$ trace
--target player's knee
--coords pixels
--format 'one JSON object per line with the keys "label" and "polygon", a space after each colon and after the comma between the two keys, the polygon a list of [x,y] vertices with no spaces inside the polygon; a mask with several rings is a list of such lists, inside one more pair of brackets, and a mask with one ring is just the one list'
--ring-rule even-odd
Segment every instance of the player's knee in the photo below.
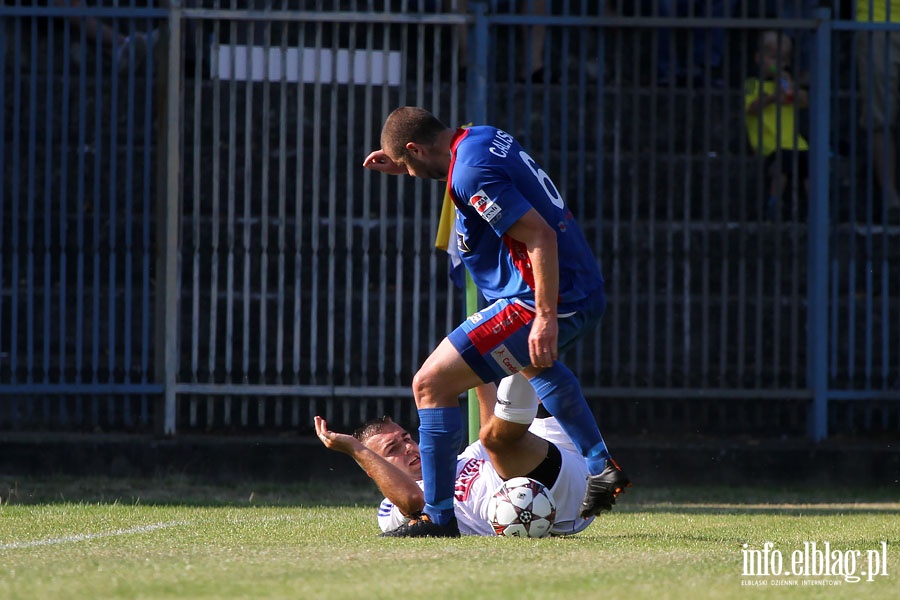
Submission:
{"label": "player's knee", "polygon": [[479,431],[479,439],[484,447],[489,451],[494,452],[502,448],[503,440],[489,423],[482,426]]}
{"label": "player's knee", "polygon": [[432,387],[431,383],[432,379],[429,374],[425,369],[421,369],[413,376],[412,389],[417,406],[421,407],[422,400],[429,398]]}
{"label": "player's knee", "polygon": [[442,403],[441,385],[439,379],[439,373],[429,367],[425,366],[418,371],[413,377],[412,388],[417,407],[420,408],[431,408],[443,406],[447,403]]}
{"label": "player's knee", "polygon": [[491,418],[488,422],[481,427],[479,433],[479,438],[483,446],[490,452],[501,453],[513,446],[519,441],[528,429],[527,425],[509,422],[496,418]]}

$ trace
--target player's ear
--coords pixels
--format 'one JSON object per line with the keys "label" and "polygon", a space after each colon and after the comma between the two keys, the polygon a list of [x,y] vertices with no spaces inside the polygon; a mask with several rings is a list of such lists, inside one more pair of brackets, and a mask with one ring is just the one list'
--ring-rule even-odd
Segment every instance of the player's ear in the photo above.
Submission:
{"label": "player's ear", "polygon": [[420,145],[411,141],[406,143],[405,148],[409,153],[417,156],[421,151]]}

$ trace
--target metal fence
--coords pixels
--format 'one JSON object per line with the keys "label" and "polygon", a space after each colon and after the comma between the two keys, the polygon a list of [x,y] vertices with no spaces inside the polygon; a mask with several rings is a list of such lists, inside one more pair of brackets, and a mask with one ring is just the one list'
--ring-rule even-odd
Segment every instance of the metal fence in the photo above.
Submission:
{"label": "metal fence", "polygon": [[[344,427],[384,411],[415,422],[409,383],[419,363],[465,313],[462,295],[448,280],[446,256],[432,247],[443,189],[436,183],[374,175],[359,166],[366,153],[377,146],[382,118],[398,104],[422,105],[449,123],[488,122],[511,132],[541,161],[584,226],[608,281],[609,308],[600,330],[568,356],[605,428],[776,435],[900,432],[900,300],[896,243],[900,225],[872,168],[877,127],[858,118],[879,82],[860,77],[856,37],[897,30],[894,24],[855,22],[842,6],[815,13],[802,1],[764,11],[755,3],[673,3],[686,11],[668,15],[665,2],[622,6],[577,0],[496,7],[489,3],[387,2],[168,2],[162,7],[129,1],[102,8],[15,4],[2,6],[0,156],[4,183],[0,196],[0,426],[14,428],[248,432],[307,428],[315,412]],[[809,107],[798,116],[798,134],[809,140],[809,192],[797,177],[771,208],[767,160],[748,149],[744,82],[758,76],[760,31],[787,31],[795,42],[784,59],[809,92]]]}

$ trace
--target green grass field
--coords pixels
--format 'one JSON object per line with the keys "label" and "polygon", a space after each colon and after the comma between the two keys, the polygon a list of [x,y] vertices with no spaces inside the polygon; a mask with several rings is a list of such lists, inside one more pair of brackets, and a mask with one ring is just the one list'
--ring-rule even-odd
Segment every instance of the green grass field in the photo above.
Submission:
{"label": "green grass field", "polygon": [[[846,492],[825,489],[635,488],[622,499],[618,508],[576,537],[541,540],[466,537],[458,540],[403,540],[378,538],[373,514],[379,498],[373,487],[253,484],[210,487],[175,479],[151,481],[93,480],[20,480],[0,475],[0,598],[329,598],[549,598],[660,599],[669,598],[897,598],[900,587],[900,507],[895,489]],[[841,577],[743,577],[743,545],[760,550],[767,541],[774,542],[788,569],[793,551],[804,549],[804,542],[829,543],[834,552],[862,551],[856,573],[866,569],[866,551],[887,547],[887,575],[850,584]],[[766,586],[748,586],[746,581],[767,582]]]}

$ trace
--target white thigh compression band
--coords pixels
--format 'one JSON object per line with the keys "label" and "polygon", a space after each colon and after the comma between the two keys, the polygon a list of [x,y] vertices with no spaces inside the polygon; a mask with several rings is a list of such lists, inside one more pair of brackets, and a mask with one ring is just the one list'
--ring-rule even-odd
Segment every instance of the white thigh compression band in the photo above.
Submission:
{"label": "white thigh compression band", "polygon": [[538,397],[528,380],[522,374],[517,374],[504,378],[499,384],[497,394],[497,401],[495,405],[494,413],[498,418],[511,422],[528,425],[534,420],[538,409]]}

